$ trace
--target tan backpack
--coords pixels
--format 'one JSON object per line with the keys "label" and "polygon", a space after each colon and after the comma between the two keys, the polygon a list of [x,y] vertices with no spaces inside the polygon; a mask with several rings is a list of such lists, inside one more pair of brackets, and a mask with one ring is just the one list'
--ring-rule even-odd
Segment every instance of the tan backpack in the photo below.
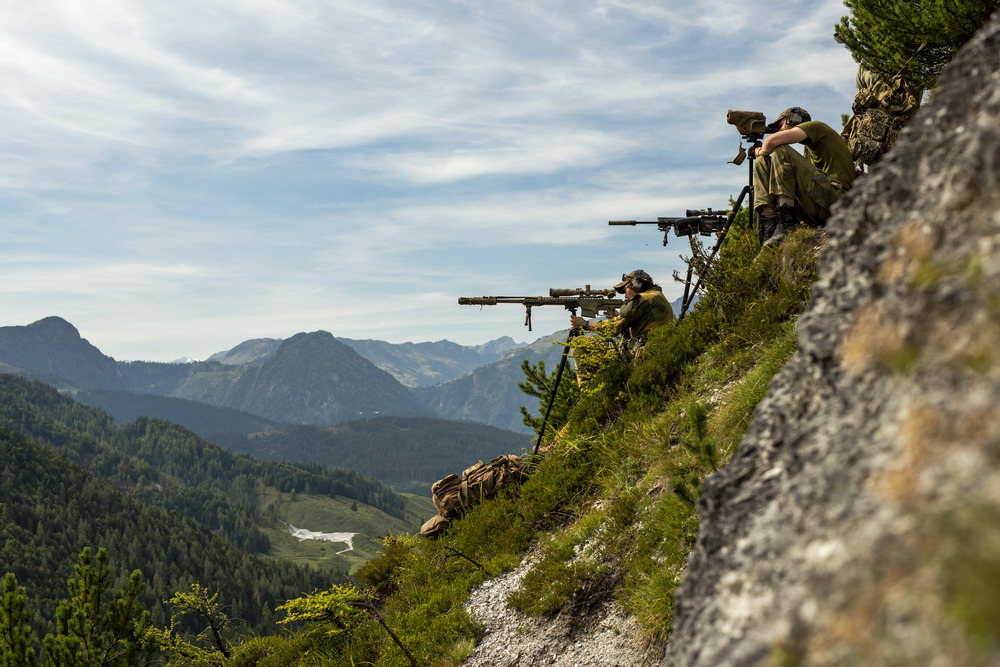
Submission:
{"label": "tan backpack", "polygon": [[426,521],[421,527],[419,533],[423,537],[433,537],[447,530],[451,524],[451,520],[444,517],[439,514]]}
{"label": "tan backpack", "polygon": [[501,455],[486,463],[480,461],[466,469],[461,475],[451,474],[433,484],[431,488],[432,500],[439,512],[438,516],[427,521],[421,528],[420,534],[424,536],[436,535],[446,529],[450,524],[450,519],[462,516],[470,506],[484,499],[493,497],[504,487],[523,482],[527,475],[526,462],[517,455]]}

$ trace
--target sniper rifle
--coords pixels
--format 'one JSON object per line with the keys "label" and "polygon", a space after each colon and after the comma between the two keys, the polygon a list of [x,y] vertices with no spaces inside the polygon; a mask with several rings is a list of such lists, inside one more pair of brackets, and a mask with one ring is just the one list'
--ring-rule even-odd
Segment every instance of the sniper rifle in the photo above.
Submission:
{"label": "sniper rifle", "polygon": [[531,320],[532,308],[538,306],[562,306],[574,315],[580,310],[583,317],[589,318],[596,317],[600,312],[606,316],[612,316],[614,311],[625,303],[621,298],[613,298],[616,293],[614,289],[594,290],[588,284],[584,288],[575,288],[565,289],[553,288],[549,290],[549,296],[502,296],[458,297],[459,305],[469,305],[490,306],[507,303],[524,305],[526,309],[525,326],[532,330]]}
{"label": "sniper rifle", "polygon": [[663,245],[667,246],[670,230],[678,238],[691,236],[697,233],[707,236],[724,231],[731,211],[717,211],[709,209],[686,210],[686,217],[660,217],[655,221],[619,220],[612,220],[607,223],[612,226],[657,225],[659,231],[664,232]]}
{"label": "sniper rifle", "polygon": [[[531,330],[531,309],[537,306],[560,305],[575,315],[578,308],[585,318],[594,317],[601,313],[608,317],[612,316],[618,308],[624,304],[624,299],[613,298],[617,292],[613,289],[601,290],[592,290],[589,284],[583,288],[575,288],[565,289],[553,288],[549,290],[549,296],[503,296],[459,297],[458,301],[459,305],[478,305],[482,306],[512,303],[524,305],[526,309],[525,325]],[[561,379],[569,356],[571,339],[580,333],[577,329],[571,328],[564,347],[533,450],[532,455],[536,456],[541,445]]]}

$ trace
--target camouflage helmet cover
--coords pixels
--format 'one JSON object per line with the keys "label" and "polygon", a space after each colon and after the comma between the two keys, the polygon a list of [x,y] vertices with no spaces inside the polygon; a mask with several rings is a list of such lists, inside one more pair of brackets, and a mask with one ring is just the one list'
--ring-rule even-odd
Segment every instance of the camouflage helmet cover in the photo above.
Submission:
{"label": "camouflage helmet cover", "polygon": [[783,119],[788,118],[792,127],[811,120],[810,114],[803,107],[791,107],[782,111],[772,123],[768,124],[766,129],[770,133],[777,132]]}
{"label": "camouflage helmet cover", "polygon": [[613,286],[617,293],[623,294],[627,286],[635,292],[642,292],[654,285],[654,281],[648,273],[641,269],[637,269],[627,274],[622,274],[622,281]]}

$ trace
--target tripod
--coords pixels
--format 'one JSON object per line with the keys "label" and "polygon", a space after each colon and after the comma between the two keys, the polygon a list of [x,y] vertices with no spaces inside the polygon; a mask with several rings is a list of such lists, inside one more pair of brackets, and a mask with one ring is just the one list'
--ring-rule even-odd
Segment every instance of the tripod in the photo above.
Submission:
{"label": "tripod", "polygon": [[[564,369],[567,363],[571,346],[571,340],[581,333],[576,327],[570,329],[562,354],[553,385],[548,400],[547,405],[532,454],[532,456],[537,455],[539,449],[544,435],[547,424],[556,396]],[[571,309],[572,315],[576,315],[576,309]]]}
{"label": "tripod", "polygon": [[[745,198],[749,197],[749,209],[748,214],[750,226],[754,226],[754,158],[752,149],[748,165],[748,183],[742,189],[732,209],[722,230],[718,235],[717,240],[706,261],[705,268],[699,276],[692,289],[692,277],[693,265],[689,262],[684,291],[681,311],[677,319],[679,323],[691,306],[703,280],[708,273],[714,259],[726,237],[731,226],[742,205]],[[744,138],[752,142],[751,148],[755,149],[761,145],[761,137],[757,135],[744,135]],[[739,155],[731,162],[738,165],[748,156],[741,143]]]}

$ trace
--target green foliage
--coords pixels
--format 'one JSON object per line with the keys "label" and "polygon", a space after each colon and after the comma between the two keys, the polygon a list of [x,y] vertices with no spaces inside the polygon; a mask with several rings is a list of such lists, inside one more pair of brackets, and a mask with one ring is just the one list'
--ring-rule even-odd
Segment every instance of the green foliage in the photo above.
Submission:
{"label": "green foliage", "polygon": [[34,641],[31,629],[27,597],[23,589],[18,586],[16,576],[12,573],[7,573],[3,580],[3,588],[0,594],[0,667],[33,667],[38,664],[35,653]]}
{"label": "green foliage", "polygon": [[920,88],[933,89],[939,75],[955,54],[987,21],[1000,4],[997,0],[845,0],[844,4],[851,12],[834,27],[834,38],[849,49],[854,59],[869,71],[891,78],[901,76]]}
{"label": "green foliage", "polygon": [[[222,665],[224,657],[229,659],[231,642],[224,635],[224,630],[229,623],[229,619],[218,600],[218,593],[212,594],[200,584],[196,582],[191,584],[190,592],[177,592],[167,603],[176,608],[169,629],[151,628],[150,634],[164,650],[176,660],[185,664],[200,665]],[[185,615],[192,615],[205,624],[205,628],[193,637],[185,637],[178,629],[178,619]]]}
{"label": "green foliage", "polygon": [[509,605],[532,615],[543,615],[552,614],[574,604],[583,604],[587,603],[585,592],[593,588],[595,583],[607,574],[607,568],[589,555],[582,552],[587,542],[598,528],[605,517],[599,513],[594,513],[553,537],[544,548],[544,557],[532,567],[522,580],[519,588],[508,597]]}
{"label": "green foliage", "polygon": [[693,506],[700,493],[700,481],[707,472],[715,472],[718,468],[718,456],[716,442],[707,434],[707,409],[704,403],[695,400],[688,407],[685,414],[686,427],[679,441],[680,447],[687,452],[690,463],[683,473],[674,475],[671,479],[671,487],[676,494]]}
{"label": "green foliage", "polygon": [[108,553],[101,548],[94,557],[89,547],[82,551],[75,569],[76,579],[69,579],[68,586],[70,597],[60,603],[56,610],[56,633],[45,636],[43,643],[51,666],[120,666],[145,664],[157,648],[148,633],[151,623],[149,613],[140,606],[139,598],[145,587],[140,570],[132,573],[124,590],[114,592],[109,600],[114,575],[108,566]]}
{"label": "green foliage", "polygon": [[[166,623],[168,616],[162,601],[197,579],[227,594],[233,615],[259,631],[274,629],[272,613],[276,603],[301,591],[329,584],[328,576],[277,561],[250,556],[191,517],[144,503],[120,484],[126,479],[158,479],[165,491],[177,482],[168,476],[151,477],[136,460],[120,456],[109,444],[119,431],[103,420],[101,413],[79,405],[44,386],[3,375],[0,380],[0,420],[31,432],[31,439],[0,425],[0,535],[0,560],[32,593],[33,629],[38,636],[54,631],[55,609],[65,587],[64,572],[70,569],[83,546],[96,544],[117,555],[115,576],[124,580],[137,566],[153,573],[140,599],[157,624]],[[198,510],[222,515],[238,504],[238,485],[228,484],[231,496],[228,502],[206,503]],[[109,461],[118,461],[111,469],[116,485],[99,478],[84,463],[101,469]],[[76,429],[98,430],[106,425],[112,429],[102,441]],[[220,499],[220,494],[193,495],[205,499]]]}
{"label": "green foliage", "polygon": [[355,577],[357,581],[364,585],[380,599],[386,598],[398,590],[401,579],[405,574],[407,565],[413,556],[413,552],[417,538],[413,536],[396,536],[389,534],[381,540],[382,550],[376,557],[369,560],[356,572]]}
{"label": "green foliage", "polygon": [[561,361],[562,373],[559,373],[559,367],[550,373],[546,369],[545,360],[540,360],[534,365],[527,359],[522,360],[521,369],[526,380],[518,383],[519,389],[525,394],[538,400],[540,414],[536,416],[531,414],[525,405],[520,407],[523,423],[536,433],[541,429],[547,410],[546,433],[554,433],[566,423],[570,408],[578,398],[579,388],[575,381],[568,357],[564,365]]}
{"label": "green foliage", "polygon": [[278,623],[308,622],[317,627],[329,637],[345,631],[365,615],[360,607],[365,601],[363,594],[355,587],[347,585],[339,585],[326,590],[290,600],[278,607],[278,610],[285,611],[288,615]]}
{"label": "green foliage", "polygon": [[932,544],[937,553],[943,582],[944,608],[950,619],[957,621],[970,641],[970,645],[984,657],[995,655],[1000,643],[1000,540],[996,531],[984,530],[984,526],[996,526],[1000,515],[995,508],[982,505],[971,505],[952,510],[938,519]]}

